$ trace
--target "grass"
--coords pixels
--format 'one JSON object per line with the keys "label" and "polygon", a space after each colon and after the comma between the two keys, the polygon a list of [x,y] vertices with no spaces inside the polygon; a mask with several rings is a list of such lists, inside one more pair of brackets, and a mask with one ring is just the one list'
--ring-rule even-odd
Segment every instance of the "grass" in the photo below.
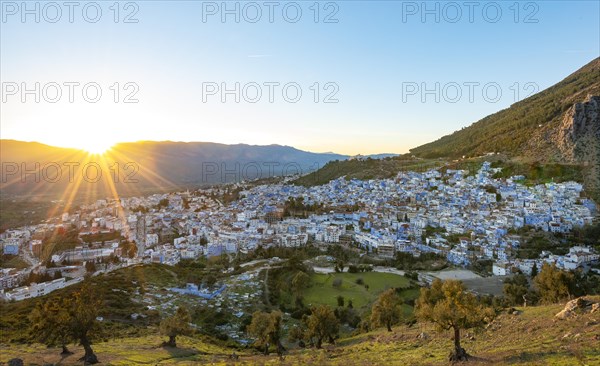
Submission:
{"label": "grass", "polygon": [[[392,332],[379,329],[338,340],[335,345],[326,344],[322,350],[293,348],[289,350],[284,360],[280,360],[275,354],[263,356],[251,349],[235,351],[240,358],[235,364],[229,357],[235,350],[214,343],[205,338],[189,337],[178,337],[178,349],[162,348],[159,344],[166,339],[155,335],[106,340],[92,345],[102,364],[119,365],[146,365],[167,364],[190,365],[204,364],[219,365],[341,365],[345,366],[364,365],[448,365],[447,357],[453,345],[451,332],[436,332],[432,324],[418,323],[412,326],[401,325],[394,327]],[[553,316],[565,306],[559,305],[519,308],[522,312],[518,315],[502,313],[487,328],[479,330],[466,330],[462,332],[462,345],[475,358],[466,364],[470,366],[497,365],[554,365],[563,366],[600,364],[600,349],[596,338],[600,331],[599,313],[585,314],[567,320],[556,320]],[[0,346],[0,364],[14,357],[20,357],[28,364],[59,363],[59,350],[38,345],[12,344]],[[76,361],[84,352],[78,345],[70,345],[70,350],[77,352],[62,361],[61,365],[81,364]],[[416,337],[424,332],[430,337],[423,339]]]}
{"label": "grass", "polygon": [[[410,283],[408,279],[399,275],[388,273],[371,272],[355,273],[346,273],[322,274],[311,274],[312,286],[305,290],[304,295],[304,302],[307,304],[325,304],[333,307],[337,306],[337,297],[341,295],[345,298],[346,305],[351,299],[354,307],[358,309],[370,305],[377,298],[380,293],[389,288],[405,288],[409,287]],[[333,287],[333,281],[336,279],[341,279],[343,284],[338,288]],[[364,283],[370,287],[367,290],[364,285],[360,285],[355,282],[358,278],[362,278]],[[406,290],[406,297],[416,297],[415,291]]]}

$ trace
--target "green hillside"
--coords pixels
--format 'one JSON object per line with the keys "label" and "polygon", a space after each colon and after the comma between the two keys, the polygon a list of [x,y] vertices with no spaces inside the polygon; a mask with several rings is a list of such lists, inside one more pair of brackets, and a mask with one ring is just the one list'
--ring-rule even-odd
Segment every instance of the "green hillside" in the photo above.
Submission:
{"label": "green hillside", "polygon": [[416,159],[403,155],[405,156],[391,157],[380,159],[361,159],[341,160],[332,161],[328,163],[320,169],[297,179],[293,183],[298,185],[309,186],[321,185],[343,176],[347,179],[359,179],[363,180],[392,178],[400,171],[422,171],[440,166],[444,162],[437,159]]}
{"label": "green hillside", "polygon": [[[411,149],[411,153],[424,158],[476,156],[491,152],[501,152],[514,156],[529,154],[531,148],[528,144],[531,138],[537,133],[541,125],[551,124],[557,125],[565,113],[573,104],[584,101],[588,94],[600,95],[600,59],[595,59],[557,84],[515,104],[508,108],[486,117],[468,127],[462,129],[430,143]],[[533,158],[541,160],[549,159],[550,155],[536,154]],[[540,140],[547,142],[548,138]]]}
{"label": "green hillside", "polygon": [[[294,348],[290,349],[282,360],[275,354],[264,356],[253,350],[236,350],[214,344],[202,337],[180,337],[178,350],[159,346],[163,338],[151,335],[115,339],[111,338],[93,345],[102,365],[161,365],[165,364],[192,365],[204,364],[221,365],[448,365],[447,357],[452,345],[451,332],[437,333],[432,325],[418,324],[411,326],[396,326],[391,333],[381,329],[337,341],[335,345],[326,344],[322,350]],[[600,348],[597,343],[600,330],[597,312],[584,314],[565,320],[557,320],[553,317],[565,305],[552,305],[522,308],[517,308],[518,313],[503,313],[484,330],[468,333],[463,343],[474,357],[467,365],[600,365]],[[64,357],[59,356],[60,349],[48,348],[38,344],[29,345],[3,344],[0,348],[0,364],[16,357],[22,358],[26,364],[42,364],[81,365],[78,359],[83,353],[80,347],[71,347],[75,354]],[[235,352],[238,358],[234,361],[230,356]]]}

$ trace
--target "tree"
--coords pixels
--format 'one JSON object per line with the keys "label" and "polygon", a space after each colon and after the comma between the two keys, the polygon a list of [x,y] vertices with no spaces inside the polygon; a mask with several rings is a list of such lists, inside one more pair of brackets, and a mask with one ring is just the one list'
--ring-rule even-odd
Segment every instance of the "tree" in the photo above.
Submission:
{"label": "tree", "polygon": [[416,303],[415,314],[419,320],[432,322],[436,324],[439,330],[448,330],[452,329],[454,332],[454,351],[450,357],[450,361],[461,361],[468,360],[469,356],[465,350],[461,347],[460,338],[460,331],[463,329],[468,329],[482,326],[493,319],[494,314],[493,309],[483,306],[473,294],[467,292],[462,281],[452,280],[442,281],[437,279],[432,283],[431,288],[422,288],[418,299]]}
{"label": "tree", "polygon": [[31,332],[34,338],[50,346],[55,345],[62,345],[64,354],[68,352],[66,345],[73,341],[78,341],[85,351],[84,355],[80,360],[87,364],[94,364],[99,362],[91,346],[91,342],[99,327],[96,319],[102,302],[93,291],[86,280],[80,289],[74,292],[71,296],[60,298],[56,297],[44,303],[39,303],[30,315],[31,325]]}
{"label": "tree", "polygon": [[188,325],[191,321],[191,317],[189,311],[184,307],[178,307],[176,313],[172,316],[165,318],[160,324],[160,330],[161,334],[169,337],[168,342],[165,342],[164,345],[175,348],[177,347],[176,342],[176,337],[179,335],[187,335],[191,333],[191,327]]}
{"label": "tree", "polygon": [[544,263],[539,274],[535,277],[534,282],[540,294],[541,301],[545,303],[555,303],[570,297],[574,286],[574,276],[572,273],[563,271],[550,264]]}
{"label": "tree", "polygon": [[91,342],[93,335],[97,330],[99,326],[97,321],[98,311],[102,303],[100,299],[90,286],[89,282],[86,281],[80,290],[75,292],[72,297],[68,306],[70,325],[72,334],[77,341],[83,346],[85,353],[81,360],[85,363],[94,364],[99,362],[91,347]]}
{"label": "tree", "polygon": [[534,262],[534,263],[532,267],[531,273],[531,277],[534,278],[538,275],[538,270],[537,263]]}
{"label": "tree", "polygon": [[79,290],[74,292],[71,296],[60,298],[56,297],[43,303],[39,303],[30,315],[31,325],[31,333],[35,339],[49,346],[58,345],[62,346],[64,353],[68,353],[67,344],[76,341],[84,348],[85,354],[80,360],[88,364],[98,363],[98,359],[91,348],[92,340],[98,332],[99,328],[97,320],[98,310],[102,302],[91,288],[86,280]]}
{"label": "tree", "polygon": [[282,313],[278,311],[275,311],[271,313],[257,311],[253,314],[251,323],[247,328],[247,332],[256,339],[255,343],[259,348],[264,346],[264,354],[269,355],[269,344],[276,344],[279,352],[282,347],[280,342],[281,334]]}
{"label": "tree", "polygon": [[520,305],[524,303],[526,296],[529,290],[529,284],[526,276],[520,273],[506,280],[504,284],[503,289],[504,296],[510,305]]}
{"label": "tree", "polygon": [[334,343],[334,339],[337,335],[339,331],[339,322],[334,313],[328,306],[322,305],[311,308],[311,315],[304,318],[303,321],[307,327],[306,337],[310,339],[316,339],[316,348],[321,348],[322,342],[326,339],[328,339],[330,343]]}
{"label": "tree", "polygon": [[392,331],[391,326],[399,322],[403,315],[402,310],[402,300],[397,294],[395,289],[389,289],[382,293],[372,307],[371,320],[371,325],[376,326],[385,325],[388,331]]}
{"label": "tree", "polygon": [[305,289],[310,286],[310,279],[309,275],[302,271],[298,271],[291,281],[291,289],[293,293],[297,300],[302,298],[302,294]]}
{"label": "tree", "polygon": [[95,263],[91,262],[92,261],[87,261],[85,265],[86,271],[89,273],[93,273],[97,270],[96,269]]}
{"label": "tree", "polygon": [[50,347],[61,346],[63,351],[60,353],[64,355],[73,353],[68,350],[67,346],[73,339],[71,332],[68,312],[66,310],[68,306],[68,298],[64,298],[54,297],[45,302],[38,302],[29,317],[31,324],[30,333],[33,339]]}
{"label": "tree", "polygon": [[87,364],[94,364],[99,362],[92,348],[92,339],[98,334],[99,328],[97,317],[102,302],[90,286],[89,281],[84,281],[82,287],[69,296],[61,298],[55,297],[43,303],[37,305],[29,317],[31,324],[30,332],[35,339],[49,346],[61,345],[64,353],[68,353],[67,345],[71,342],[78,342],[86,352],[80,360]]}
{"label": "tree", "polygon": [[212,287],[217,281],[217,280],[216,276],[212,274],[208,274],[204,279],[204,281],[207,287]]}

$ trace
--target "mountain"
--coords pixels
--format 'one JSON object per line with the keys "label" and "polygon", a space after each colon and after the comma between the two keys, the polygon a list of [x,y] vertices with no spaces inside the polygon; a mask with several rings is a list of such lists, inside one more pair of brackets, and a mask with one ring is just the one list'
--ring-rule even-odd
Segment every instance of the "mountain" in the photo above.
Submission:
{"label": "mountain", "polygon": [[[111,193],[113,183],[119,194],[133,194],[155,189],[171,190],[179,188],[272,177],[284,174],[303,174],[316,170],[330,161],[349,158],[344,155],[329,153],[314,153],[300,150],[287,146],[276,145],[260,146],[241,144],[231,145],[203,142],[144,141],[118,144],[101,156],[93,156],[82,150],[55,147],[33,142],[0,140],[0,159],[2,163],[2,194],[23,194],[63,192],[81,181],[77,190],[97,197]],[[24,174],[24,169],[37,169],[38,173]],[[95,180],[99,170],[102,178]],[[73,175],[68,169],[74,166]]]}
{"label": "mountain", "polygon": [[[535,170],[541,179],[561,179],[561,172],[582,172],[582,180],[587,191],[596,199],[600,197],[600,58],[597,58],[557,84],[549,88],[458,131],[427,144],[411,149],[410,154],[378,160],[349,159],[330,162],[321,169],[298,179],[296,184],[309,185],[322,184],[342,176],[361,179],[388,178],[394,176],[400,170],[423,170],[442,165],[445,161],[467,157],[479,157],[491,152],[502,153],[492,158],[496,160],[503,159],[511,171],[526,172]],[[476,163],[481,164],[481,158],[456,161],[450,165],[462,169],[466,166],[477,169]],[[543,170],[545,165],[549,167],[548,171]]]}
{"label": "mountain", "polygon": [[[600,59],[599,57],[555,85],[530,97],[512,105],[508,108],[486,117],[469,126],[437,140],[410,150],[416,156],[432,158],[447,157],[477,156],[490,152],[500,152],[515,156],[528,156],[532,159],[542,161],[573,162],[573,151],[578,142],[565,140],[559,132],[565,118],[572,116],[575,109],[579,114],[583,107],[577,105],[590,102],[591,96],[600,96]],[[565,142],[562,149],[556,149],[561,141]],[[595,124],[597,132],[599,122],[596,113]],[[573,135],[569,138],[579,138]]]}
{"label": "mountain", "polygon": [[508,108],[486,117],[467,127],[427,144],[411,149],[411,153],[419,157],[436,158],[440,157],[455,158],[465,156],[478,156],[493,152],[499,152],[526,162],[573,164],[582,166],[583,178],[586,190],[596,198],[600,197],[600,59],[599,57],[555,85],[515,104]]}

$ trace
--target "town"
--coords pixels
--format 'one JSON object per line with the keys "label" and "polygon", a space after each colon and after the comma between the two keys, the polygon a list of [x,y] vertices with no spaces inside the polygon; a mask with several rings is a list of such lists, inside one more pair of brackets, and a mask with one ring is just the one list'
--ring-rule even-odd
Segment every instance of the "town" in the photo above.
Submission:
{"label": "town", "polygon": [[[548,262],[564,270],[585,269],[598,262],[599,256],[589,247],[575,246],[562,256],[544,250],[538,258],[524,259],[515,255],[521,244],[520,229],[530,227],[541,231],[567,235],[576,227],[592,224],[596,211],[595,202],[582,197],[582,185],[574,182],[550,183],[529,187],[519,182],[526,178],[521,175],[499,180],[492,177],[499,170],[486,161],[478,171],[471,174],[465,170],[430,170],[422,173],[401,171],[394,179],[361,181],[339,178],[321,186],[305,187],[291,184],[292,178],[286,177],[274,184],[236,183],[193,191],[128,198],[101,200],[40,224],[8,230],[0,235],[3,255],[19,256],[29,265],[24,269],[11,268],[3,269],[0,277],[1,295],[6,300],[21,300],[42,295],[81,281],[87,272],[102,272],[145,263],[177,264],[180,260],[227,255],[232,256],[274,246],[297,248],[312,243],[322,247],[330,245],[346,245],[381,258],[392,258],[402,252],[418,257],[425,253],[436,253],[457,267],[467,267],[479,260],[492,261],[492,275],[503,276],[518,272],[528,274]],[[64,250],[46,239],[55,232],[77,232],[72,247]],[[28,278],[42,279],[22,286]]]}

